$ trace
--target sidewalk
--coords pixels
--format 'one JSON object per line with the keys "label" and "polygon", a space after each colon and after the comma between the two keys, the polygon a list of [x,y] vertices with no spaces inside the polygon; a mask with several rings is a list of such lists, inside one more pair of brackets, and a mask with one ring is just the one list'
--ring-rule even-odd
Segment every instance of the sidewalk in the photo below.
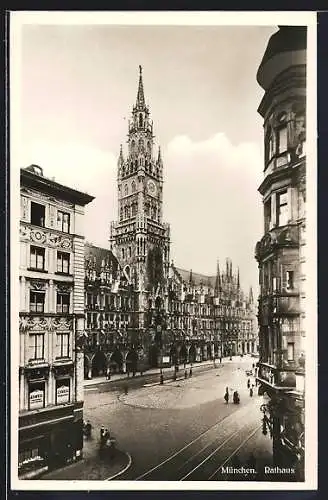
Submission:
{"label": "sidewalk", "polygon": [[[97,377],[89,380],[84,380],[84,387],[106,383],[109,383],[124,379],[128,379],[126,372],[125,374],[115,374],[111,375],[111,379],[107,380],[105,376],[101,377]],[[148,375],[153,375],[157,374],[159,376],[160,372],[160,368],[152,368],[142,373],[144,374],[140,376],[140,372],[136,373],[135,378],[145,377]],[[192,368],[194,373],[198,368],[211,365],[214,368],[213,360],[207,360],[209,361],[197,362],[193,363]],[[256,362],[255,358],[250,355],[245,355],[241,360],[239,356],[234,356],[231,361],[241,361],[252,364],[252,363]],[[217,357],[215,363],[215,368],[217,368],[225,363],[229,362],[230,358],[226,357],[222,359],[222,364]],[[179,367],[179,371],[177,374],[177,380],[180,379],[180,380],[184,378],[184,366],[182,363]],[[169,367],[167,368],[163,368],[164,382],[166,381],[165,376],[170,373],[171,375],[174,371],[174,367]],[[189,375],[190,363],[186,363],[186,367]],[[130,378],[133,378],[131,374]]]}
{"label": "sidewalk", "polygon": [[103,458],[99,456],[97,436],[84,441],[83,458],[80,460],[71,464],[44,474],[39,478],[43,480],[102,480],[104,481],[114,479],[122,474],[131,466],[132,462],[130,454],[117,449],[114,458],[105,457]]}

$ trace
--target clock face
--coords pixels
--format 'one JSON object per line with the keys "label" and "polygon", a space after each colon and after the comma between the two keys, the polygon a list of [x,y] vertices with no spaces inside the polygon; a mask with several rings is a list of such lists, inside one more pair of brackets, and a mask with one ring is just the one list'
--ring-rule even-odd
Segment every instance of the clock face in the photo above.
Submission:
{"label": "clock face", "polygon": [[156,196],[157,191],[157,187],[155,183],[151,180],[149,180],[147,184],[147,190],[150,195],[155,196]]}

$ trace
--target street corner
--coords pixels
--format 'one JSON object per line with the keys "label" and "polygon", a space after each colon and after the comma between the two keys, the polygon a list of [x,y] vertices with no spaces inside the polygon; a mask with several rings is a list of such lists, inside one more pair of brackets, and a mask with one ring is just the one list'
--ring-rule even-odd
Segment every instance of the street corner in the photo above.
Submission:
{"label": "street corner", "polygon": [[106,478],[107,482],[112,480],[117,479],[122,475],[131,467],[132,463],[132,458],[129,452],[124,451],[120,451],[121,455],[121,463],[117,462],[117,470],[115,471],[116,470],[111,471],[111,472],[110,476]]}
{"label": "street corner", "polygon": [[116,479],[126,472],[131,467],[132,461],[130,453],[117,449],[116,449],[114,454],[110,456],[101,456],[86,458],[65,467],[47,473],[41,476],[43,480],[88,480],[108,481]]}

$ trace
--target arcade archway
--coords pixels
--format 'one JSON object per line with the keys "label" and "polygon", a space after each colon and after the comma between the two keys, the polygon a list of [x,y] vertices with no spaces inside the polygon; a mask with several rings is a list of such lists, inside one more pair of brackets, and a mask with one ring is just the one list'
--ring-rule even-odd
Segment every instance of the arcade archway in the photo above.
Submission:
{"label": "arcade archway", "polygon": [[111,356],[109,366],[110,364],[110,370],[112,374],[115,373],[122,373],[123,369],[123,356],[121,352],[117,350],[115,350]]}
{"label": "arcade archway", "polygon": [[134,375],[135,374],[137,370],[138,360],[138,355],[136,351],[129,351],[126,357],[126,370],[129,374],[131,371]]}
{"label": "arcade archway", "polygon": [[102,376],[106,375],[106,359],[105,355],[102,351],[98,351],[95,355],[92,361],[92,377]]}
{"label": "arcade archway", "polygon": [[189,359],[190,363],[195,363],[196,357],[196,349],[194,344],[192,344],[189,350]]}
{"label": "arcade archway", "polygon": [[159,350],[157,346],[156,345],[152,345],[149,352],[149,361],[150,367],[156,368],[158,365]]}
{"label": "arcade archway", "polygon": [[186,346],[184,345],[182,345],[182,346],[179,353],[179,364],[182,364],[187,363],[187,359],[188,355]]}

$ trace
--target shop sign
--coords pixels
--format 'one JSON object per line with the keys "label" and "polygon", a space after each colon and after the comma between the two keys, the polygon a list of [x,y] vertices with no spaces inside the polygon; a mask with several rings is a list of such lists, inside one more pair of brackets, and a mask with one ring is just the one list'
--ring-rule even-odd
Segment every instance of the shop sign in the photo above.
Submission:
{"label": "shop sign", "polygon": [[44,391],[42,390],[37,389],[37,390],[31,392],[29,396],[30,409],[35,409],[40,408],[44,406]]}
{"label": "shop sign", "polygon": [[163,356],[162,358],[162,362],[165,363],[169,363],[170,361],[170,357],[168,356]]}
{"label": "shop sign", "polygon": [[56,393],[57,400],[57,404],[70,402],[69,401],[69,386],[65,385],[61,385],[63,386],[58,387]]}

